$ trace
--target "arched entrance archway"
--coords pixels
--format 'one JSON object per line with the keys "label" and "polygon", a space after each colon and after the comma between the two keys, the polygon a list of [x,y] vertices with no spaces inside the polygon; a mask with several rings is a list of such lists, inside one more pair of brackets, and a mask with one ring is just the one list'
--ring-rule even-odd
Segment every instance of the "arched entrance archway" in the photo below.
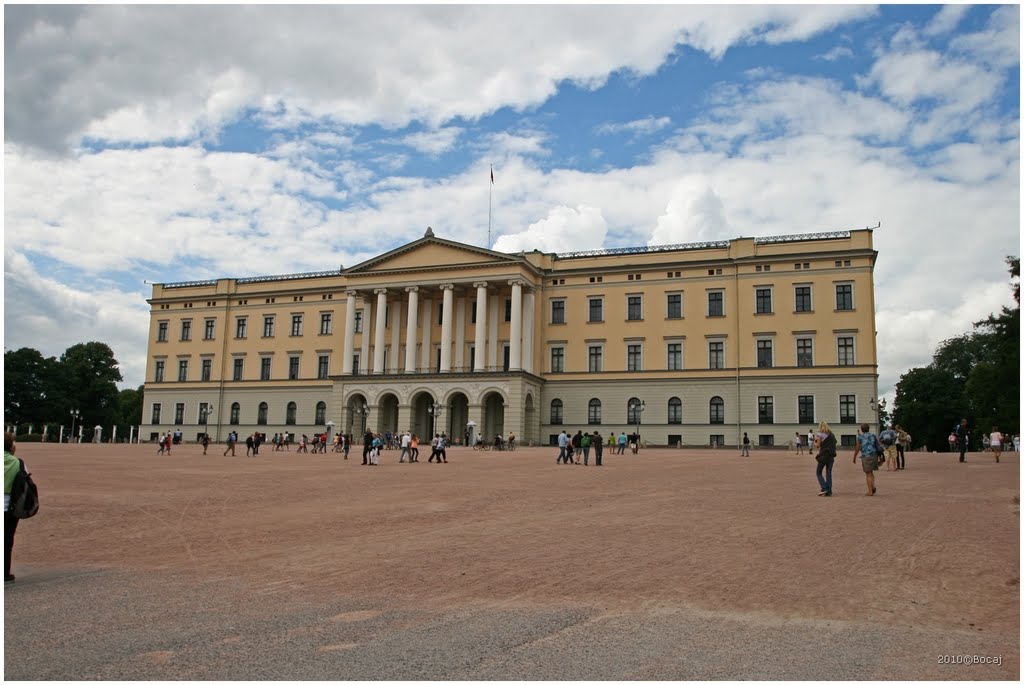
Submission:
{"label": "arched entrance archway", "polygon": [[[412,432],[420,437],[421,442],[425,441],[429,443],[430,438],[432,438],[434,431],[434,417],[431,411],[432,406],[435,402],[435,398],[428,392],[423,391],[414,396],[411,403],[412,419]],[[439,425],[438,432],[443,429]]]}
{"label": "arched entrance archway", "polygon": [[492,441],[497,434],[505,436],[504,423],[504,400],[500,393],[494,392],[490,392],[485,395],[483,399],[483,421],[482,434],[487,441]]}
{"label": "arched entrance archway", "polygon": [[361,436],[365,433],[368,425],[373,425],[368,422],[372,419],[367,412],[368,408],[368,404],[365,396],[359,393],[350,396],[346,404],[346,408],[347,422],[344,429],[345,432],[352,435],[355,440],[358,435],[361,442]]}
{"label": "arched entrance archway", "polygon": [[448,415],[443,420],[449,439],[463,444],[465,440],[466,425],[468,421],[468,398],[464,393],[456,392],[451,395],[448,399],[448,403],[445,411]]}
{"label": "arched entrance archway", "polygon": [[398,411],[399,401],[397,396],[392,393],[384,393],[378,400],[378,419],[376,422],[377,430],[382,433],[389,431],[393,434],[397,433],[398,429]]}

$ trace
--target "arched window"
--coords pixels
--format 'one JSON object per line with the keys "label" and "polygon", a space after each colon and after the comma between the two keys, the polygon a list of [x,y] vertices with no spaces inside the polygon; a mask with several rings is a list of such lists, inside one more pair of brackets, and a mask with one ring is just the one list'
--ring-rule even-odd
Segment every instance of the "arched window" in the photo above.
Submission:
{"label": "arched window", "polygon": [[716,396],[711,398],[710,403],[710,424],[724,424],[725,420],[724,409],[724,402],[721,397]]}
{"label": "arched window", "polygon": [[230,408],[230,419],[229,423],[232,425],[238,425],[240,421],[239,419],[240,415],[240,404],[237,402],[233,402]]}
{"label": "arched window", "polygon": [[668,424],[682,424],[682,405],[681,400],[677,397],[671,397],[668,402]]}
{"label": "arched window", "polygon": [[258,412],[257,425],[267,425],[268,413],[268,406],[266,402],[261,402],[258,407]]}
{"label": "arched window", "polygon": [[588,410],[588,423],[591,425],[597,425],[601,424],[601,409],[602,405],[600,399],[594,398],[589,401]]}
{"label": "arched window", "polygon": [[296,411],[297,407],[295,402],[288,402],[286,409],[286,425],[296,425]]}
{"label": "arched window", "polygon": [[563,423],[563,402],[559,399],[555,399],[551,401],[550,419],[550,423],[555,425]]}
{"label": "arched window", "polygon": [[627,402],[627,423],[632,425],[640,423],[641,406],[641,402],[638,398],[632,397]]}
{"label": "arched window", "polygon": [[321,401],[316,404],[315,413],[315,418],[314,423],[318,425],[322,425],[326,423],[326,402]]}

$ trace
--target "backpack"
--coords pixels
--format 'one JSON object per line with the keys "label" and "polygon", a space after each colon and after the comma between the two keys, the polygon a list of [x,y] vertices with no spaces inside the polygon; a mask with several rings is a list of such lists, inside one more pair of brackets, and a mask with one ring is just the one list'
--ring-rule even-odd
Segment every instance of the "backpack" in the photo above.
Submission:
{"label": "backpack", "polygon": [[36,484],[32,480],[30,473],[26,470],[24,462],[19,458],[20,469],[15,476],[11,487],[9,510],[16,518],[23,519],[30,518],[36,514],[39,508],[38,491]]}
{"label": "backpack", "polygon": [[886,446],[891,446],[895,444],[897,437],[895,432],[891,429],[887,429],[880,432],[879,438],[882,444]]}
{"label": "backpack", "polygon": [[835,459],[837,455],[836,448],[836,439],[834,434],[828,433],[825,438],[821,441],[818,457],[818,460],[824,462]]}

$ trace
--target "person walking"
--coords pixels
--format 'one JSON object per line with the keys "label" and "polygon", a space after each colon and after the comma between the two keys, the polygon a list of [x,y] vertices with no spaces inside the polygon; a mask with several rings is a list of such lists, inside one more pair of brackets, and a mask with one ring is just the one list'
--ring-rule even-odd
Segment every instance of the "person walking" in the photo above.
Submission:
{"label": "person walking", "polygon": [[905,452],[909,445],[909,435],[900,425],[896,425],[895,429],[897,434],[896,451],[897,465],[897,470],[905,470]]}
{"label": "person walking", "polygon": [[252,456],[253,452],[254,444],[254,434],[250,434],[246,440],[247,457]]}
{"label": "person walking", "polygon": [[439,438],[438,445],[438,450],[439,458],[443,463],[447,463],[446,452],[446,447],[448,443],[448,439],[445,432],[442,432]]}
{"label": "person walking", "polygon": [[1000,458],[1002,451],[1002,446],[1005,438],[998,429],[998,426],[992,426],[992,431],[989,436],[990,442],[990,447],[994,455],[996,463],[1000,463]]}
{"label": "person walking", "polygon": [[618,449],[617,454],[624,454],[627,442],[627,436],[623,430],[618,437]]}
{"label": "person walking", "polygon": [[428,463],[433,463],[436,455],[438,458],[437,463],[440,463],[440,458],[438,455],[438,446],[439,434],[435,432],[435,434],[431,441],[431,453],[428,459]]}
{"label": "person walking", "polygon": [[862,468],[865,474],[867,489],[866,496],[873,496],[876,492],[874,473],[878,468],[879,458],[882,452],[882,446],[876,435],[870,431],[869,425],[865,423],[860,426],[860,431],[857,437],[857,441],[852,463],[856,464],[857,456],[861,457]]}
{"label": "person walking", "polygon": [[165,436],[162,432],[159,438],[159,447],[156,455],[160,455],[164,454]]}
{"label": "person walking", "polygon": [[[837,453],[837,445],[835,437],[827,423],[823,420],[819,425],[819,431],[813,443],[813,448],[818,452],[815,456],[817,463],[816,475],[820,488],[819,496],[832,497],[832,471]],[[812,450],[809,445],[809,452]]]}
{"label": "person walking", "polygon": [[371,449],[374,437],[371,431],[367,430],[364,435],[363,442],[364,443],[362,465],[369,465],[369,453]]}
{"label": "person walking", "polygon": [[208,434],[204,434],[201,443],[203,447],[203,456],[207,455],[207,451],[210,441]]}
{"label": "person walking", "polygon": [[602,459],[603,443],[601,434],[597,431],[595,431],[590,442],[594,449],[595,459],[595,466],[602,466]]}
{"label": "person walking", "polygon": [[744,431],[742,442],[741,453],[740,457],[750,457],[750,441],[747,433]]}
{"label": "person walking", "polygon": [[349,433],[344,433],[344,444],[343,448],[344,456],[344,460],[348,460],[349,456],[350,449],[352,442],[352,435]]}
{"label": "person walking", "polygon": [[891,471],[897,469],[896,458],[896,446],[898,439],[896,431],[891,428],[887,428],[881,431],[878,437],[883,447],[884,453],[883,458],[886,464],[886,470]]}
{"label": "person walking", "polygon": [[631,450],[634,455],[638,454],[640,443],[640,436],[638,432],[635,432],[630,435],[629,439]]}
{"label": "person walking", "polygon": [[226,456],[230,452],[232,456],[235,456],[235,445],[237,441],[237,433],[234,431],[230,431],[227,438],[226,448],[222,456]]}
{"label": "person walking", "polygon": [[[796,454],[803,454],[803,445],[800,433],[796,432],[795,436]],[[810,452],[813,443],[808,440],[808,452]]]}
{"label": "person walking", "polygon": [[418,451],[419,439],[418,435],[414,434],[411,436],[410,445],[411,452],[410,459],[411,463],[417,463],[418,461],[419,449]]}
{"label": "person walking", "polygon": [[4,568],[5,582],[15,582],[15,577],[10,571],[15,533],[19,520],[10,510],[10,503],[12,487],[16,476],[22,469],[21,460],[15,456],[16,449],[15,436],[12,432],[5,432],[4,439],[4,521],[5,543]]}
{"label": "person walking", "polygon": [[589,465],[589,453],[592,442],[590,434],[584,434],[580,440],[580,444],[583,451],[583,465]]}
{"label": "person walking", "polygon": [[966,463],[965,455],[968,448],[968,426],[967,419],[963,418],[959,424],[954,429],[953,434],[957,448],[959,451],[959,463]]}
{"label": "person walking", "polygon": [[561,464],[565,459],[565,463],[568,463],[567,447],[569,444],[569,439],[564,428],[560,433],[557,439],[559,449],[559,453],[556,459],[556,464]]}
{"label": "person walking", "polygon": [[401,436],[401,450],[399,463],[403,463],[408,455],[411,464],[411,451],[410,447],[411,443],[411,434],[407,431]]}
{"label": "person walking", "polygon": [[572,437],[571,442],[572,450],[575,456],[574,464],[577,465],[581,464],[582,436],[582,431],[578,430],[577,434]]}

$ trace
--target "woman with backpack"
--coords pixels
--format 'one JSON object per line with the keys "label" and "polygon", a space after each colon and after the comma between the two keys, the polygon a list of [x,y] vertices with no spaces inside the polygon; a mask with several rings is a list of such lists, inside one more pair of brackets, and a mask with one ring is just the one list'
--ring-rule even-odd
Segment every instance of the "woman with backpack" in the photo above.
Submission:
{"label": "woman with backpack", "polygon": [[865,496],[873,496],[876,491],[874,476],[874,471],[878,469],[880,457],[883,451],[881,444],[877,436],[871,432],[867,423],[861,425],[853,458],[853,463],[856,463],[857,457],[860,456],[868,490]]}
{"label": "woman with backpack", "polygon": [[15,435],[10,432],[5,432],[4,441],[4,515],[5,545],[4,566],[5,582],[14,582],[15,576],[10,573],[11,561],[15,533],[19,519],[11,510],[11,494],[15,479],[21,470],[21,461],[15,455]]}
{"label": "woman with backpack", "polygon": [[819,431],[814,440],[813,446],[817,451],[816,457],[817,463],[816,476],[820,486],[819,496],[832,497],[832,471],[837,453],[836,446],[836,439],[827,422],[823,421],[819,425]]}

